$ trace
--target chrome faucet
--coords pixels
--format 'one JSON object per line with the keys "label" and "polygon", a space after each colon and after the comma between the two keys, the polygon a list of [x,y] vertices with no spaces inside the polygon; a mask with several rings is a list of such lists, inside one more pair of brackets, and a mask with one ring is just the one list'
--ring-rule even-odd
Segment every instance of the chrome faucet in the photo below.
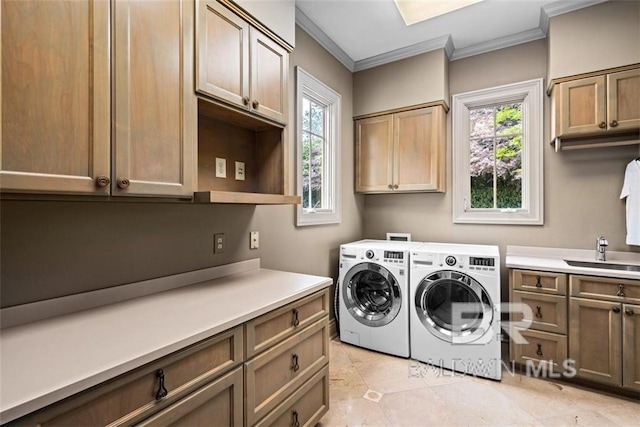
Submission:
{"label": "chrome faucet", "polygon": [[606,247],[608,246],[608,242],[604,236],[600,236],[597,238],[596,245],[596,261],[606,261]]}

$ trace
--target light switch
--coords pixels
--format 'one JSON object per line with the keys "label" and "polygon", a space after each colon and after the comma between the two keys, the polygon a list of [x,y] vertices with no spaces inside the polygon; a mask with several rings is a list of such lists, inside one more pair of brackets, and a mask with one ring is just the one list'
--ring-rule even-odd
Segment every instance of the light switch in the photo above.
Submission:
{"label": "light switch", "polygon": [[217,158],[216,156],[215,161],[215,176],[218,178],[226,178],[226,159],[222,158]]}
{"label": "light switch", "polygon": [[235,179],[244,181],[245,179],[245,163],[236,161],[235,164]]}

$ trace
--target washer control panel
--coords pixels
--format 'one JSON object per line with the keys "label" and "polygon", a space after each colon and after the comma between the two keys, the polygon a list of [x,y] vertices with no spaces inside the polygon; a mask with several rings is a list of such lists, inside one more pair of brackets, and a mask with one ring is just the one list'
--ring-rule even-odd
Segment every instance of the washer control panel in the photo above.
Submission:
{"label": "washer control panel", "polygon": [[371,259],[373,259],[375,254],[374,251],[370,250],[367,250],[365,254],[366,258]]}
{"label": "washer control panel", "polygon": [[456,258],[454,256],[450,256],[450,255],[445,258],[445,263],[449,266],[454,266],[457,262]]}

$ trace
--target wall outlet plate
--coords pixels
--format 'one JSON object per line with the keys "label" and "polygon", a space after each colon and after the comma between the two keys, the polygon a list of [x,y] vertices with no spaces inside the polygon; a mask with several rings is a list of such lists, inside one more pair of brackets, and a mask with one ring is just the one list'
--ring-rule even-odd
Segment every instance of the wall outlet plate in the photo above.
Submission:
{"label": "wall outlet plate", "polygon": [[236,161],[235,164],[235,179],[244,181],[245,179],[245,163]]}
{"label": "wall outlet plate", "polygon": [[225,241],[225,237],[224,233],[217,233],[215,234],[214,235],[214,254],[224,253]]}
{"label": "wall outlet plate", "polygon": [[217,158],[216,156],[215,161],[215,176],[218,178],[226,178],[226,159],[222,158]]}
{"label": "wall outlet plate", "polygon": [[251,231],[250,234],[250,249],[258,249],[259,247],[259,232],[257,231]]}

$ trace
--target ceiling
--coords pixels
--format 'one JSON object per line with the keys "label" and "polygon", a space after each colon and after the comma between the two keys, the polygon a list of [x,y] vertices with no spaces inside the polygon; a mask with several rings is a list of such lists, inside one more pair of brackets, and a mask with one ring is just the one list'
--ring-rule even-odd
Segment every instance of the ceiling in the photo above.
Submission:
{"label": "ceiling", "polygon": [[486,0],[428,20],[408,26],[404,22],[393,0],[296,0],[296,23],[331,53],[351,71],[358,71],[433,50],[444,48],[449,56],[453,60],[543,38],[546,34],[550,17],[597,4],[607,0]]}

